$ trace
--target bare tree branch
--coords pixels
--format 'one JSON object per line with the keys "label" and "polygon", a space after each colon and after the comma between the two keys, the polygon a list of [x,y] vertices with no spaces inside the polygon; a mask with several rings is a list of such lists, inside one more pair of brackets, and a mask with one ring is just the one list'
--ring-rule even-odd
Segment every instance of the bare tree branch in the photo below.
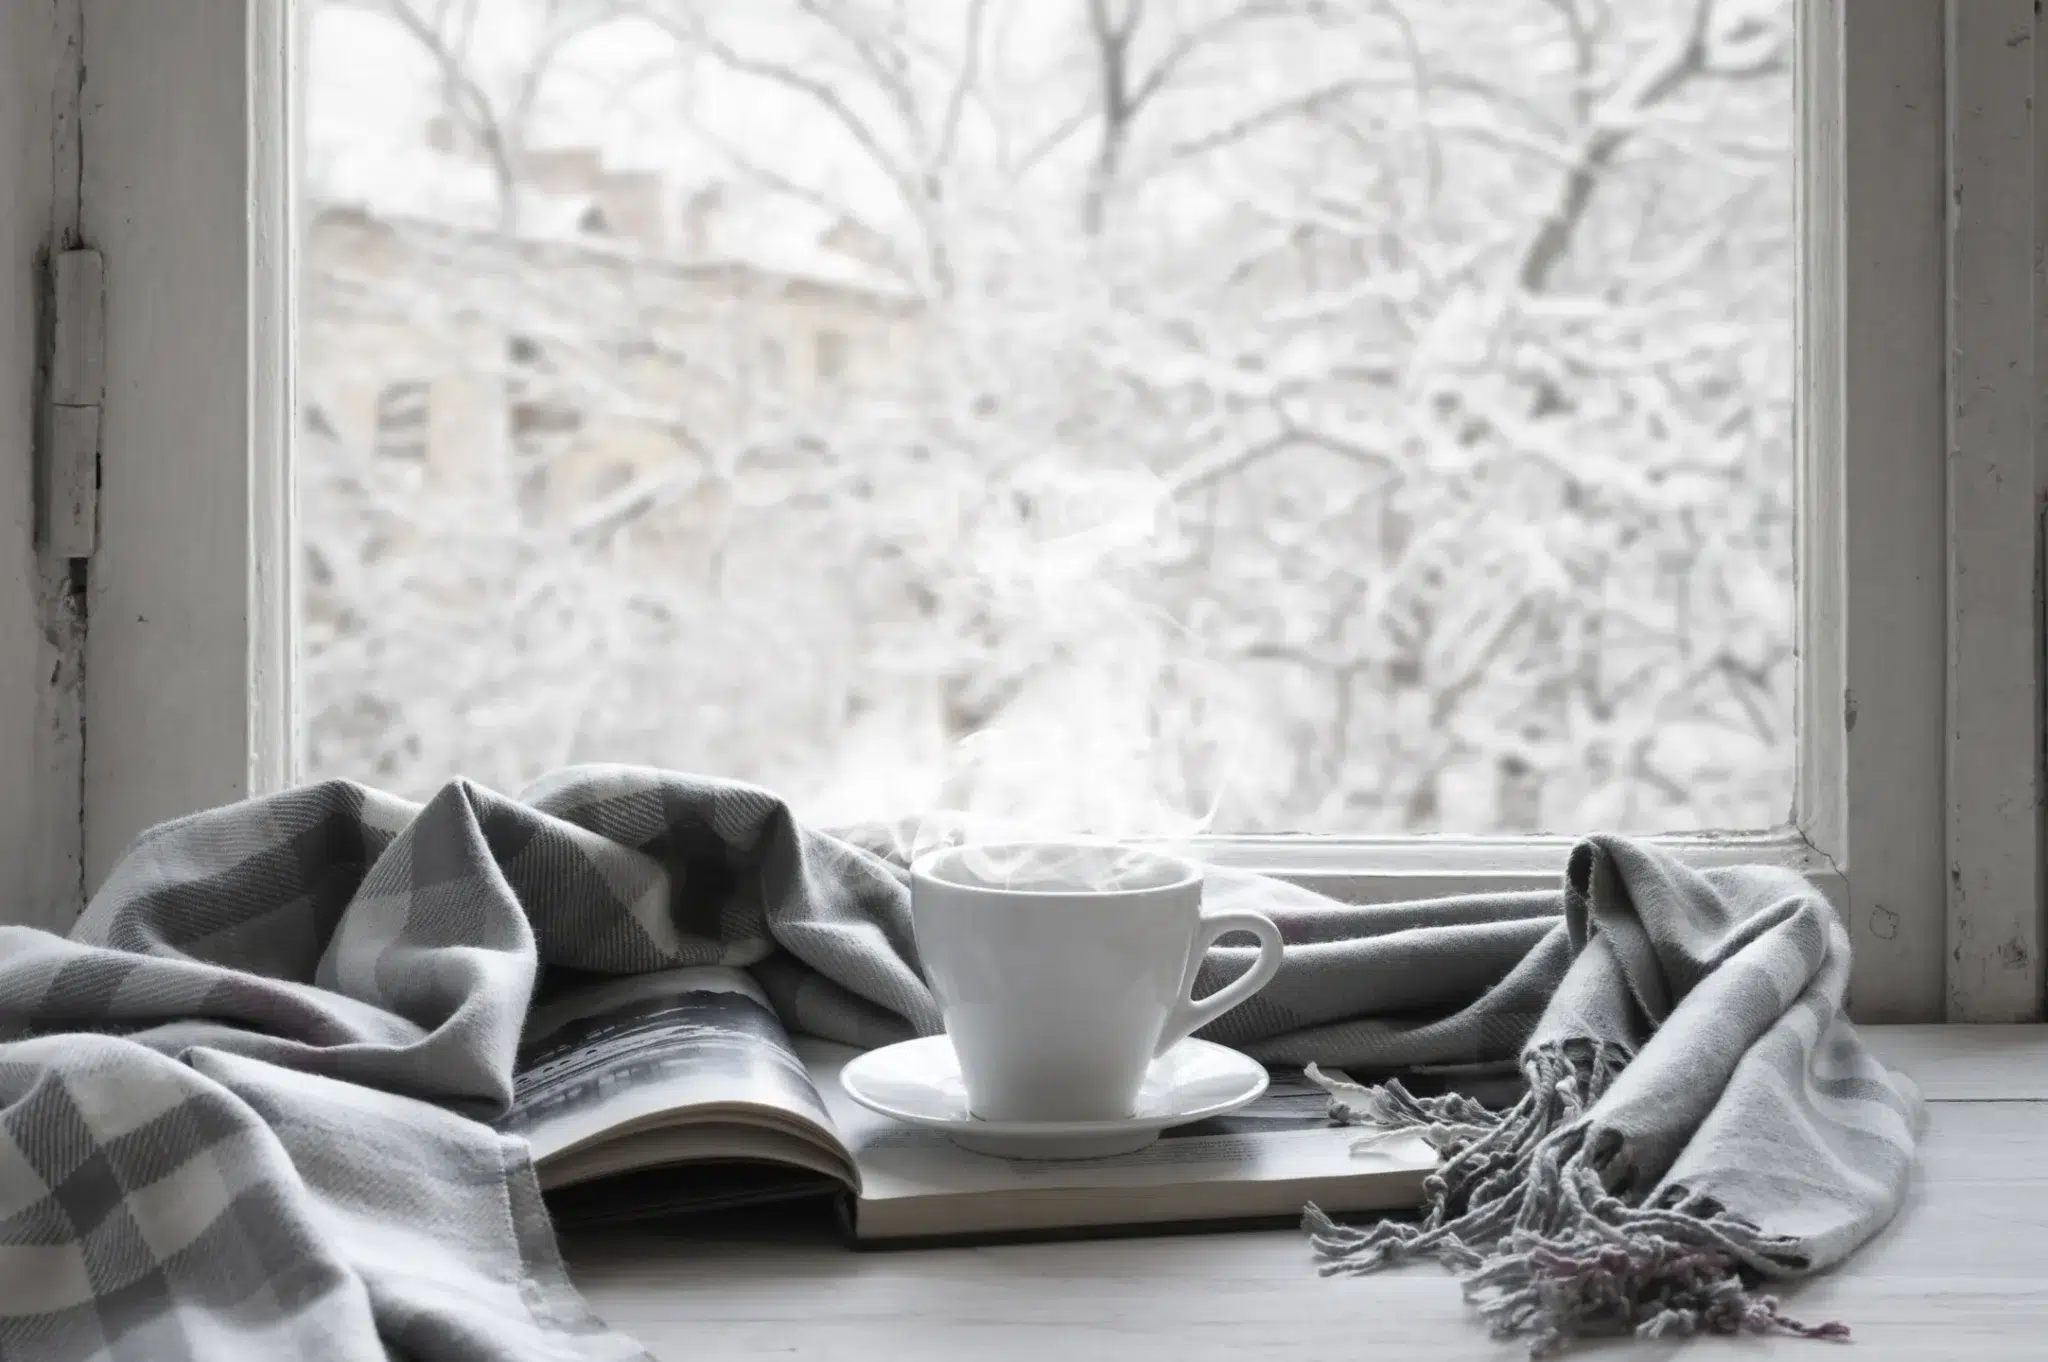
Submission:
{"label": "bare tree branch", "polygon": [[682,19],[663,9],[651,8],[642,0],[637,10],[683,45],[704,50],[729,69],[797,94],[831,117],[866,152],[872,165],[888,179],[923,236],[927,261],[943,284],[945,254],[922,177],[911,172],[870,122],[862,116],[829,83],[778,62],[748,56],[717,37],[692,10]]}
{"label": "bare tree branch", "polygon": [[952,85],[939,121],[939,133],[927,169],[928,180],[951,164],[956,147],[963,115],[970,95],[980,76],[983,25],[989,0],[968,0],[961,65]]}
{"label": "bare tree branch", "polygon": [[1524,292],[1539,293],[1548,287],[1590,205],[1601,176],[1636,129],[1641,115],[1665,100],[1687,80],[1705,68],[1707,38],[1715,0],[1696,0],[1690,21],[1663,52],[1644,62],[1600,105],[1581,145],[1576,166],[1567,174],[1558,199],[1526,247],[1514,276]]}

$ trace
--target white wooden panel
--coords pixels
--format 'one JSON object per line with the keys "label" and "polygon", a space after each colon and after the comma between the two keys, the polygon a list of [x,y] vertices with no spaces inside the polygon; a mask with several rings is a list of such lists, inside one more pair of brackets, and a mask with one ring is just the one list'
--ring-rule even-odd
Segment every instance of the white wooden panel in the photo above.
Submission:
{"label": "white wooden panel", "polygon": [[281,144],[252,137],[251,127],[282,125],[277,112],[261,105],[278,97],[285,7],[258,0],[83,0],[90,86],[85,108],[84,232],[107,257],[107,387],[102,436],[101,545],[92,565],[87,666],[86,867],[95,885],[133,835],[155,822],[249,794],[254,761],[277,762],[279,709],[251,683],[284,684],[278,623],[289,604],[273,539],[251,535],[257,503],[279,497],[288,395],[279,383],[288,236],[280,230],[283,185],[257,168],[274,168]]}
{"label": "white wooden panel", "polygon": [[36,448],[50,433],[37,430],[37,363],[50,341],[50,304],[43,282],[50,250],[73,244],[76,220],[76,107],[79,62],[72,0],[32,0],[0,6],[0,921],[67,927],[80,906],[79,625],[69,563],[38,552]]}
{"label": "white wooden panel", "polygon": [[[2041,6],[2035,3],[2034,39],[2030,44],[2034,76],[2029,113],[2035,114],[2032,139],[2033,193],[2032,323],[2034,371],[2032,382],[2034,434],[2034,540],[2036,559],[2034,640],[2035,656],[2035,708],[2038,722],[2048,727],[2048,645],[2048,528],[2048,417],[2041,405],[2048,397],[2048,337],[2042,328],[2048,320],[2048,140],[2039,111],[2048,92],[2048,51],[2044,51]],[[2048,783],[2037,789],[2035,844],[2048,856]],[[2038,734],[2043,765],[2037,768],[2036,781],[2048,782],[2048,728]],[[2048,963],[2044,963],[2035,1016],[2040,1018],[2048,1008]],[[2037,870],[2042,879],[2043,913],[2048,915],[2048,863]],[[2048,949],[2048,917],[2043,918],[2041,946]]]}
{"label": "white wooden panel", "polygon": [[1860,1021],[1932,1021],[1942,1016],[1945,914],[1941,769],[1944,611],[1943,498],[1944,146],[1941,0],[1810,0],[1802,29],[1802,254],[1801,643],[1799,828],[1846,875],[1855,966],[1850,1005]]}
{"label": "white wooden panel", "polygon": [[1838,0],[1809,0],[1800,11],[1797,90],[1799,191],[1795,208],[1799,238],[1796,346],[1799,369],[1796,503],[1798,508],[1797,607],[1798,611],[1797,778],[1793,814],[1795,824],[1814,845],[1842,865],[1849,859],[1846,745],[1850,707],[1845,627],[1847,510],[1844,447],[1847,439],[1846,378],[1848,173],[1846,131],[1848,17]]}
{"label": "white wooden panel", "polygon": [[293,782],[299,716],[295,678],[298,544],[293,439],[297,422],[295,342],[296,326],[298,139],[304,126],[296,104],[303,28],[293,21],[295,9],[248,0],[253,6],[249,38],[250,115],[249,142],[253,193],[248,220],[251,253],[249,289],[252,483],[249,550],[251,574],[247,777],[251,792],[273,791]]}
{"label": "white wooden panel", "polygon": [[1950,0],[1947,31],[1949,172],[1949,305],[1947,810],[1948,936],[1946,1016],[1953,1021],[2022,1021],[2039,1017],[2042,984],[2039,640],[2035,416],[2034,297],[2033,0]]}

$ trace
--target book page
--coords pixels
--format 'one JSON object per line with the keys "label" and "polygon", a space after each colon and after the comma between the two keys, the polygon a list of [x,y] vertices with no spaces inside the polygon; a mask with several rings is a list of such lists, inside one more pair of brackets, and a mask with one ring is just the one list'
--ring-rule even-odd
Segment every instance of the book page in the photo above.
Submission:
{"label": "book page", "polygon": [[534,1011],[523,1042],[512,1108],[499,1128],[529,1140],[546,1184],[549,1164],[594,1144],[689,1121],[719,1119],[737,1128],[753,1122],[817,1144],[841,1161],[844,1155],[832,1120],[786,1032],[756,984],[742,970],[701,966],[626,977],[591,984]]}
{"label": "book page", "polygon": [[1363,1151],[1354,1148],[1366,1131],[1334,1124],[1328,1116],[1328,1094],[1298,1074],[1277,1076],[1267,1093],[1246,1108],[1221,1118],[1166,1130],[1154,1144],[1133,1154],[1083,1160],[1022,1160],[998,1158],[961,1149],[941,1132],[899,1123],[854,1104],[838,1083],[838,1072],[859,1051],[802,1036],[794,1042],[859,1169],[861,1201],[1051,1189],[1179,1187],[1211,1183],[1305,1182],[1434,1167],[1436,1153],[1417,1136],[1394,1137]]}

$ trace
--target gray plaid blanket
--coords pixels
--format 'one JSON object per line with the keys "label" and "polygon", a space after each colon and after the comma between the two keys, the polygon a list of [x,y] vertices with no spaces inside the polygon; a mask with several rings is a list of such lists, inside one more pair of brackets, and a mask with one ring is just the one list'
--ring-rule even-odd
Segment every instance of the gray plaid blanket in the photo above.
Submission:
{"label": "gray plaid blanket", "polygon": [[[642,1355],[589,1314],[565,1274],[523,1145],[487,1123],[507,1106],[523,1016],[559,971],[622,973],[712,961],[752,967],[793,1027],[863,1045],[934,1031],[939,1017],[919,974],[901,867],[862,843],[803,830],[775,798],[747,786],[609,766],[568,771],[514,800],[456,781],[422,807],[343,782],[318,785],[168,823],[137,841],[68,937],[0,927],[0,1359],[610,1359]],[[1419,1252],[1450,1262],[1497,1327],[1546,1346],[1589,1330],[1804,1330],[1752,1287],[1836,1262],[1886,1222],[1906,1184],[1918,1107],[1910,1086],[1872,1060],[1840,1013],[1849,947],[1825,902],[1795,876],[1765,869],[1693,873],[1647,847],[1601,838],[1578,847],[1559,892],[1376,907],[1342,906],[1271,881],[1217,876],[1211,894],[1259,902],[1292,943],[1279,979],[1209,1033],[1269,1060],[1340,1066],[1354,1077],[1519,1062],[1528,1094],[1510,1108],[1328,1078],[1344,1118],[1425,1130],[1447,1156],[1423,1221],[1347,1230],[1309,1212],[1314,1242],[1334,1269],[1363,1269]],[[1221,948],[1208,965],[1212,982],[1245,967],[1245,952]]]}

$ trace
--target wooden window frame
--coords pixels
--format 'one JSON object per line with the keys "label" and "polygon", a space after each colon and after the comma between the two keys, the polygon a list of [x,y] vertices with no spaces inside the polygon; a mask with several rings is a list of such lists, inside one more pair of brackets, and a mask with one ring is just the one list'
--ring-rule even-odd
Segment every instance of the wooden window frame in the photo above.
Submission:
{"label": "wooden window frame", "polygon": [[[1695,863],[1774,862],[1809,875],[1847,916],[1856,953],[1853,1009],[1871,1021],[2033,1019],[2041,1005],[2039,480],[2033,343],[2037,226],[2031,99],[2041,81],[2031,0],[1806,0],[1800,17],[1801,145],[1799,781],[1791,824],[1771,833],[1658,839]],[[69,0],[81,7],[88,94],[82,105],[81,233],[107,259],[107,391],[102,453],[101,550],[90,563],[83,852],[87,883],[96,884],[133,833],[159,820],[287,782],[293,741],[292,282],[291,7],[271,0]],[[1556,884],[1567,845],[1561,838],[1215,838],[1216,860],[1282,874],[1343,897],[1374,900]]]}

